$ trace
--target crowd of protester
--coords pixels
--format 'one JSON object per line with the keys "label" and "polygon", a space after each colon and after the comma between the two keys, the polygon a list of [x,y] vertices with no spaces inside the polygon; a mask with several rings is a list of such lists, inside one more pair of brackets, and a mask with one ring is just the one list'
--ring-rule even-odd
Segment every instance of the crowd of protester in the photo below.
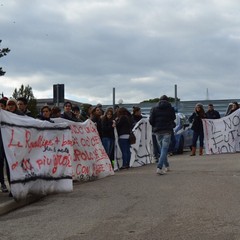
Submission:
{"label": "crowd of protester", "polygon": [[[75,105],[73,107],[72,102],[68,101],[63,104],[63,110],[56,106],[51,107],[47,105],[42,107],[39,114],[36,118],[54,123],[54,118],[62,118],[76,122],[83,122],[88,119],[90,119],[95,123],[104,148],[112,163],[114,159],[114,144],[115,139],[114,130],[118,132],[118,142],[122,155],[123,163],[121,169],[125,169],[129,168],[130,158],[131,158],[129,137],[132,130],[136,123],[142,119],[141,107],[133,106],[132,113],[124,107],[120,107],[117,105],[113,107],[109,107],[104,111],[101,104],[97,104],[96,106],[89,105],[85,111],[80,110],[79,106]],[[171,142],[173,143],[174,137],[173,130],[174,126],[175,112],[169,101],[167,96],[163,95],[158,103],[151,111],[149,120],[153,130],[153,138],[154,154],[157,159],[158,163],[157,173],[164,174],[163,167],[165,165],[166,170],[169,170],[169,164],[167,158],[167,154],[169,151],[169,147],[172,148]],[[205,113],[202,103],[198,103],[195,107],[194,111],[189,119],[192,124],[193,136],[191,156],[195,156],[197,142],[199,139],[200,145],[199,155],[203,155],[204,138],[203,127],[201,119],[205,118],[212,119],[216,119],[220,118],[219,112],[215,110],[212,104],[208,104],[208,109]],[[19,97],[18,99],[3,97],[0,101],[0,109],[6,110],[18,115],[25,115],[29,117],[33,117],[31,113],[27,107],[28,105],[27,99],[23,97]],[[4,180],[4,164],[6,164],[6,171],[8,180],[10,183],[10,178],[9,167],[6,160],[1,133],[0,136],[0,174],[1,192],[9,192]],[[233,102],[230,114],[239,108],[238,102]],[[12,196],[10,191],[9,196]]]}

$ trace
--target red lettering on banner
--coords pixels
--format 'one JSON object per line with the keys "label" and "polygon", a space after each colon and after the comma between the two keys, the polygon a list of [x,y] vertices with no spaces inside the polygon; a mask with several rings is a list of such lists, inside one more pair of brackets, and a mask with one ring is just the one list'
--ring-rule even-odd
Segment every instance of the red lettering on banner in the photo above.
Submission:
{"label": "red lettering on banner", "polygon": [[30,162],[30,159],[23,159],[21,163],[21,166],[24,171],[28,171],[33,169],[33,168]]}
{"label": "red lettering on banner", "polygon": [[98,135],[94,136],[91,140],[92,147],[93,146],[94,146],[100,143],[100,139]]}
{"label": "red lettering on banner", "polygon": [[69,139],[65,140],[65,138],[63,134],[62,145],[61,144],[62,147],[67,145],[72,146],[73,145],[73,141]]}
{"label": "red lettering on banner", "polygon": [[46,165],[50,166],[52,162],[52,160],[51,159],[46,157],[45,155],[43,159],[40,159],[36,160],[36,164],[37,163],[39,169],[41,169],[41,166],[46,166]]}
{"label": "red lettering on banner", "polygon": [[81,151],[78,149],[74,149],[74,157],[73,161],[79,161],[83,160],[86,161],[90,161],[95,159],[92,153],[90,152],[85,151]]}
{"label": "red lettering on banner", "polygon": [[16,162],[11,165],[11,169],[14,170],[17,166],[18,168],[18,161]]}
{"label": "red lettering on banner", "polygon": [[70,126],[71,130],[71,133],[74,134],[84,134],[84,130],[82,126],[76,125],[72,125]]}
{"label": "red lettering on banner", "polygon": [[94,171],[97,176],[99,173],[106,171],[104,169],[104,165],[102,164],[96,164],[98,165],[94,165]]}
{"label": "red lettering on banner", "polygon": [[91,142],[89,138],[85,139],[86,138],[81,138],[80,141],[82,146],[84,147],[89,146],[87,147],[91,146]]}
{"label": "red lettering on banner", "polygon": [[96,128],[95,124],[90,122],[90,126],[86,127],[85,129],[86,133],[98,133]]}
{"label": "red lettering on banner", "polygon": [[88,166],[82,166],[81,164],[77,164],[76,169],[76,174],[79,175],[83,174],[88,175],[89,175],[90,171],[90,167]]}
{"label": "red lettering on banner", "polygon": [[29,154],[33,148],[38,148],[52,146],[53,144],[52,140],[50,140],[44,139],[42,135],[38,136],[37,140],[35,141],[31,141],[31,132],[28,130],[26,130],[25,134],[26,146],[29,150]]}
{"label": "red lettering on banner", "polygon": [[54,155],[54,166],[52,170],[52,173],[56,173],[58,166],[72,167],[71,166],[71,158],[70,154],[66,156],[67,155],[62,156],[64,155],[61,155],[57,154],[59,155]]}
{"label": "red lettering on banner", "polygon": [[11,137],[10,141],[8,145],[9,149],[11,147],[23,147],[23,146],[19,141],[15,142],[14,139],[14,129],[12,129],[11,132]]}

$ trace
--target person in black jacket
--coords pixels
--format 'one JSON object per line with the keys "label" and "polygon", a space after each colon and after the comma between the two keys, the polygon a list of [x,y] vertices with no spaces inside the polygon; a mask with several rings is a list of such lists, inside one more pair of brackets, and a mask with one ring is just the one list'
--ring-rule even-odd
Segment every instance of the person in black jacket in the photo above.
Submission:
{"label": "person in black jacket", "polygon": [[164,169],[163,171],[163,166],[165,166],[165,170],[168,171],[169,169],[169,164],[167,156],[170,142],[171,142],[171,135],[173,131],[174,122],[175,118],[176,118],[174,109],[170,103],[168,97],[164,95],[160,97],[160,101],[152,109],[151,108],[149,121],[152,126],[152,130],[154,135],[155,133],[160,155],[159,160],[157,166],[157,173],[161,175],[165,173]]}
{"label": "person in black jacket", "polygon": [[132,131],[132,123],[133,125],[131,114],[126,108],[122,107],[121,107],[117,110],[116,127],[118,135],[118,141],[120,149],[121,149],[122,155],[123,164],[121,168],[119,169],[126,169],[130,167],[130,165],[129,167],[131,157],[130,146],[130,140],[129,140],[131,129]]}
{"label": "person in black jacket", "polygon": [[219,119],[220,117],[220,116],[219,112],[215,110],[213,104],[209,103],[211,104],[208,104],[208,111],[206,113],[206,118],[209,119]]}
{"label": "person in black jacket", "polygon": [[102,130],[102,143],[105,150],[110,160],[113,160],[111,157],[114,145],[114,133],[115,121],[113,118],[113,110],[112,108],[108,108],[101,119],[102,123],[101,122]]}
{"label": "person in black jacket", "polygon": [[207,117],[206,116],[202,103],[198,103],[195,107],[195,110],[189,118],[190,123],[192,123],[192,127],[191,128],[193,131],[192,150],[192,152],[190,156],[195,156],[196,154],[196,146],[198,138],[200,143],[199,155],[203,155],[204,136],[203,126],[202,119]]}

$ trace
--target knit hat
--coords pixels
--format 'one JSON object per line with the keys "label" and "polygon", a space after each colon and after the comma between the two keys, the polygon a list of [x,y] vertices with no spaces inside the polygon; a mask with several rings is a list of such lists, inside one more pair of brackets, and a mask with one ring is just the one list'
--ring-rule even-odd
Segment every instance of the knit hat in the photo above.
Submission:
{"label": "knit hat", "polygon": [[17,100],[13,98],[9,98],[11,99],[8,99],[7,104],[8,106],[10,102],[13,102],[17,107]]}

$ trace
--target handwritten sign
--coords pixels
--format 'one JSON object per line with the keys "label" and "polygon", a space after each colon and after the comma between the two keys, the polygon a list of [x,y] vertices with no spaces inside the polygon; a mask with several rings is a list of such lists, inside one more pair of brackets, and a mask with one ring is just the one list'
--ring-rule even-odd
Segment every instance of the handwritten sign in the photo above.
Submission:
{"label": "handwritten sign", "polygon": [[207,154],[211,154],[230,153],[239,152],[240,150],[240,109],[238,109],[238,110],[232,113],[231,115],[223,117],[224,118],[212,120],[208,119],[203,119],[204,132],[204,136],[205,150]]}
{"label": "handwritten sign", "polygon": [[72,140],[71,145],[73,149],[72,167],[73,169],[73,179],[80,181],[87,181],[105,177],[114,174],[110,160],[104,149],[95,124],[90,120],[88,120],[82,123],[74,122],[65,119],[59,118],[53,120],[56,122],[63,122],[67,123],[71,130]]}
{"label": "handwritten sign", "polygon": [[26,198],[28,194],[41,195],[46,195],[51,193],[66,192],[72,191],[73,187],[72,179],[77,180],[86,181],[104,177],[114,174],[110,161],[103,147],[94,123],[89,120],[83,123],[77,123],[61,119],[54,119],[54,123],[39,120],[24,116],[19,116],[0,109],[1,130],[6,156],[10,168],[11,184],[11,191],[15,199],[17,200]]}

